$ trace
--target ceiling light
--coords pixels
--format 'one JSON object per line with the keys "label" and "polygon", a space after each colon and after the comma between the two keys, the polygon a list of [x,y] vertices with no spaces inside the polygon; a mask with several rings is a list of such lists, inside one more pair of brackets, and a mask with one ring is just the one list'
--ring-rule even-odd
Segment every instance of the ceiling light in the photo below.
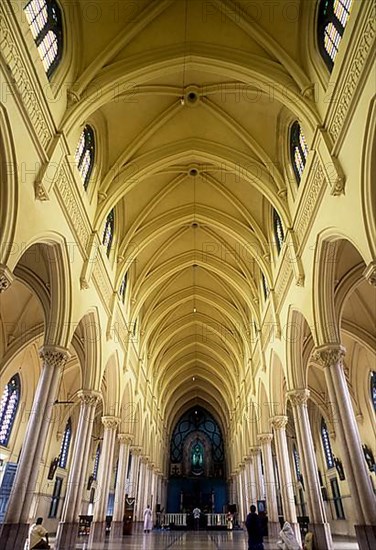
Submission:
{"label": "ceiling light", "polygon": [[195,381],[195,377],[192,377],[192,381]]}
{"label": "ceiling light", "polygon": [[193,313],[196,313],[197,311],[196,307],[193,308]]}

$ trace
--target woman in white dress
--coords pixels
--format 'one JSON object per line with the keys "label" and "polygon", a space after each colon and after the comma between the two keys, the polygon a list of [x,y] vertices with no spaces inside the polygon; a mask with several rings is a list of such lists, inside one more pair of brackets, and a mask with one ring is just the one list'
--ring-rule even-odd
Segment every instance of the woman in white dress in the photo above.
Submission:
{"label": "woman in white dress", "polygon": [[152,523],[152,512],[149,504],[146,508],[144,511],[144,532],[150,532],[153,526]]}

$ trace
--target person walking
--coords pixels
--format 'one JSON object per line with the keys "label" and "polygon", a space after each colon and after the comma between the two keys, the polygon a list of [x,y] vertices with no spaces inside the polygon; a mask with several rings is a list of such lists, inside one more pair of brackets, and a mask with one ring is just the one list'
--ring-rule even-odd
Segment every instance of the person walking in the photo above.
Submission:
{"label": "person walking", "polygon": [[248,535],[248,550],[264,550],[263,539],[263,528],[259,517],[256,511],[256,507],[253,505],[250,506],[250,512],[247,516],[245,524],[247,529]]}
{"label": "person walking", "polygon": [[280,538],[277,542],[277,546],[278,550],[302,550],[301,546],[296,538],[295,534],[291,526],[288,522],[285,522],[282,529],[279,534]]}
{"label": "person walking", "polygon": [[149,533],[153,526],[152,523],[152,512],[149,503],[144,511],[144,532],[145,532]]}

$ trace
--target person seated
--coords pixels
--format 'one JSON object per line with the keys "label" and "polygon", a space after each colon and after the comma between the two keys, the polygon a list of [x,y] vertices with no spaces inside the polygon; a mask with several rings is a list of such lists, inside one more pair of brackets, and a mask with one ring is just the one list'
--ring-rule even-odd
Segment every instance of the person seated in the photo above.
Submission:
{"label": "person seated", "polygon": [[26,547],[30,550],[39,549],[49,549],[50,547],[49,543],[47,530],[42,526],[43,521],[43,517],[38,517],[35,523],[30,526],[27,543]]}

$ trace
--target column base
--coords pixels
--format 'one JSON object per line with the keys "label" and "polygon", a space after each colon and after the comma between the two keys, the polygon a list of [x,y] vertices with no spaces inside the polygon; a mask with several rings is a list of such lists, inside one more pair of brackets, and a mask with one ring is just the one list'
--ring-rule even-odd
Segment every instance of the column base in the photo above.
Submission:
{"label": "column base", "polygon": [[106,522],[104,521],[102,522],[93,522],[90,527],[89,541],[89,545],[92,543],[96,543],[103,542],[105,541],[106,529]]}
{"label": "column base", "polygon": [[359,550],[374,550],[376,547],[376,525],[354,525],[355,529],[357,540],[359,546]]}
{"label": "column base", "polygon": [[58,527],[55,544],[55,550],[70,550],[75,547],[78,534],[78,528],[79,526],[77,522],[60,522]]}
{"label": "column base", "polygon": [[110,540],[121,539],[123,535],[123,522],[121,521],[112,521],[111,523]]}
{"label": "column base", "polygon": [[14,549],[23,549],[27,538],[28,538],[29,524],[24,523],[10,524],[12,523],[3,524],[0,537],[0,548],[9,549],[13,548]]}
{"label": "column base", "polygon": [[313,547],[322,550],[333,550],[333,542],[329,523],[321,523],[315,524],[309,524],[309,529],[313,534]]}
{"label": "column base", "polygon": [[268,521],[268,539],[277,539],[279,535],[279,533],[281,529],[279,521],[276,522]]}

